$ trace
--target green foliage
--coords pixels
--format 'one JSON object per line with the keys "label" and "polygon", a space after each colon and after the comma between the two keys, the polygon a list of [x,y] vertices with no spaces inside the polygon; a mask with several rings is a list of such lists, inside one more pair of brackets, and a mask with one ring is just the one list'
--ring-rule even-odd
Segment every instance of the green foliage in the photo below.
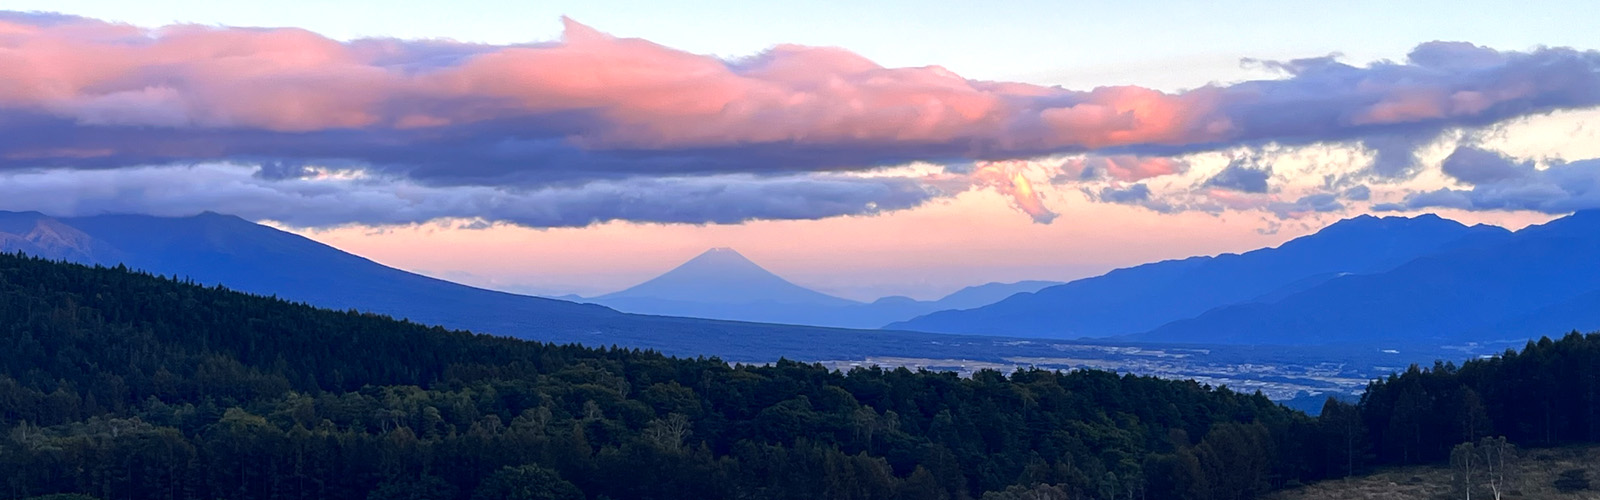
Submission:
{"label": "green foliage", "polygon": [[981,500],[1068,500],[1073,498],[1070,492],[1064,488],[1058,486],[1042,484],[1036,484],[1030,487],[1015,485],[999,492],[988,492],[984,494]]}
{"label": "green foliage", "polygon": [[473,496],[473,500],[585,500],[582,492],[573,484],[564,480],[555,472],[536,465],[526,465],[514,467],[505,467],[486,478],[479,486]]}
{"label": "green foliage", "polygon": [[1497,359],[1409,372],[1375,383],[1359,406],[1331,404],[1317,420],[1254,396],[1194,383],[1093,371],[982,371],[965,378],[949,373],[863,367],[843,373],[789,360],[762,366],[731,365],[718,359],[677,359],[646,351],[537,343],[433,328],[370,314],[330,311],[115,269],[92,268],[0,255],[0,366],[0,500],[67,492],[116,499],[365,499],[390,498],[835,499],[1112,498],[1241,499],[1289,484],[1342,475],[1373,464],[1442,459],[1453,444],[1493,434],[1545,445],[1594,438],[1599,337],[1570,336]]}
{"label": "green foliage", "polygon": [[398,478],[385,481],[381,483],[371,492],[367,496],[367,500],[450,500],[456,497],[457,490],[453,485],[437,477],[424,475],[416,478]]}
{"label": "green foliage", "polygon": [[1442,362],[1427,370],[1416,367],[1371,384],[1362,400],[1361,413],[1379,464],[1414,464],[1446,461],[1456,444],[1475,442],[1486,436],[1500,436],[1524,446],[1553,446],[1600,441],[1600,334],[1584,335],[1574,332],[1559,340],[1545,339],[1528,343],[1521,352],[1509,351],[1498,357],[1468,361],[1459,366]]}

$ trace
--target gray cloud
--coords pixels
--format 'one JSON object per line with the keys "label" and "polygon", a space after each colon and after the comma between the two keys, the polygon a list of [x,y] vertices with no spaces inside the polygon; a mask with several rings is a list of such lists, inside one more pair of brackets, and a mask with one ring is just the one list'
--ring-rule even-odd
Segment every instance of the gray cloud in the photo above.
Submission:
{"label": "gray cloud", "polygon": [[471,186],[431,187],[404,180],[365,177],[356,172],[317,172],[315,176],[283,177],[272,181],[252,167],[210,164],[190,167],[143,167],[111,171],[51,170],[0,174],[0,210],[37,210],[63,216],[126,213],[189,215],[210,209],[254,219],[269,219],[300,227],[324,227],[354,223],[372,225],[411,224],[449,218],[476,220],[474,228],[501,222],[533,227],[576,227],[614,220],[666,223],[735,223],[760,219],[813,219],[846,215],[867,215],[910,208],[949,194],[910,178],[825,175],[770,177],[735,175],[677,178],[642,178],[592,182],[578,186],[517,189]]}
{"label": "gray cloud", "polygon": [[1433,208],[1451,208],[1469,210],[1528,210],[1554,214],[1559,214],[1600,207],[1600,159],[1553,163],[1544,169],[1539,169],[1531,162],[1521,161],[1496,153],[1466,146],[1457,149],[1446,162],[1446,171],[1458,179],[1472,184],[1471,188],[1461,189],[1448,188],[1410,194],[1402,202],[1376,205],[1375,210],[1411,210]]}
{"label": "gray cloud", "polygon": [[1491,184],[1525,177],[1535,173],[1535,166],[1530,162],[1515,162],[1498,153],[1469,146],[1458,148],[1442,162],[1442,169],[1444,173],[1460,181],[1473,184]]}
{"label": "gray cloud", "polygon": [[1416,172],[1418,166],[1417,157],[1417,150],[1435,139],[1438,134],[1434,131],[1423,131],[1419,132],[1404,132],[1369,136],[1362,139],[1362,145],[1375,154],[1371,169],[1373,173],[1383,178],[1393,178],[1404,177]]}
{"label": "gray cloud", "polygon": [[1368,201],[1371,197],[1371,191],[1370,187],[1363,185],[1358,185],[1346,189],[1343,193],[1344,198],[1351,201]]}
{"label": "gray cloud", "polygon": [[1120,189],[1113,187],[1106,187],[1101,190],[1098,195],[1099,200],[1105,202],[1123,204],[1137,204],[1149,201],[1151,192],[1148,185],[1142,184],[1134,184],[1125,188]]}
{"label": "gray cloud", "polygon": [[1270,166],[1260,166],[1249,160],[1235,160],[1217,174],[1205,182],[1206,186],[1215,187],[1249,193],[1265,193],[1268,189],[1268,180],[1272,174]]}
{"label": "gray cloud", "polygon": [[1342,210],[1346,207],[1340,202],[1339,195],[1332,193],[1316,193],[1304,196],[1291,203],[1278,202],[1269,204],[1266,208],[1281,219],[1293,218],[1296,214],[1308,212],[1333,212]]}
{"label": "gray cloud", "polygon": [[1138,183],[1121,188],[1109,186],[1097,190],[1083,189],[1084,194],[1093,200],[1100,202],[1136,206],[1161,213],[1173,213],[1192,210],[1196,211],[1215,212],[1222,210],[1222,206],[1205,200],[1203,196],[1195,196],[1191,193],[1183,196],[1161,196],[1155,193],[1145,183]]}
{"label": "gray cloud", "polygon": [[276,180],[298,179],[312,176],[317,173],[313,168],[301,162],[285,161],[266,161],[259,165],[254,175],[259,179],[278,181]]}

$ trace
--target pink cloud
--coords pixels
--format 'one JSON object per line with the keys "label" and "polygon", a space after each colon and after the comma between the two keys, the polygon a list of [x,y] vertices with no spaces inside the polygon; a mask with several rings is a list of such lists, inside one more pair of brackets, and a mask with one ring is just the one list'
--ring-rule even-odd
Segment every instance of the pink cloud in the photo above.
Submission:
{"label": "pink cloud", "polygon": [[257,127],[277,131],[304,131],[369,126],[378,123],[377,107],[403,82],[393,72],[358,59],[348,46],[300,29],[224,29],[193,26],[175,26],[147,32],[120,25],[85,21],[25,30],[0,20],[0,67],[12,68],[0,84],[0,103],[15,108],[38,109],[88,124],[170,127]]}
{"label": "pink cloud", "polygon": [[[574,143],[593,149],[660,149],[776,143],[808,145],[963,143],[974,158],[1142,145],[1177,146],[1271,137],[1271,131],[1254,130],[1235,121],[1242,104],[1272,101],[1266,81],[1240,88],[1210,87],[1174,94],[1130,86],[1106,87],[1083,92],[1018,83],[970,81],[940,67],[886,68],[842,49],[781,45],[749,59],[730,61],[669,48],[645,40],[614,37],[569,19],[560,42],[517,46],[460,46],[465,56],[430,63],[405,58],[412,42],[370,40],[341,43],[304,30],[224,28],[182,25],[150,30],[84,19],[32,26],[24,20],[0,21],[0,64],[9,69],[0,100],[7,108],[35,109],[88,124],[169,127],[238,127],[280,132],[310,132],[353,128],[400,129],[440,127],[561,112],[592,112],[599,120],[564,132]],[[1371,102],[1352,110],[1350,125],[1409,123],[1482,113],[1494,104],[1550,93],[1553,84],[1532,85],[1512,78],[1454,90],[1430,81],[1404,83],[1394,78],[1370,78],[1353,83],[1350,90]],[[1477,62],[1459,71],[1482,72],[1511,57],[1497,52],[1489,59],[1457,46],[1437,58],[1473,56]]]}
{"label": "pink cloud", "polygon": [[975,185],[992,188],[1011,199],[1013,207],[1029,215],[1035,222],[1047,224],[1056,218],[1058,214],[1046,207],[1041,196],[1025,173],[1030,166],[1030,162],[1014,161],[979,162],[970,175],[971,180]]}
{"label": "pink cloud", "polygon": [[577,185],[615,179],[753,174],[757,176],[867,169],[910,162],[979,163],[971,181],[1003,192],[1038,221],[1054,216],[1019,169],[997,161],[1075,153],[1091,156],[1056,166],[1064,176],[1093,174],[1124,183],[1184,171],[1177,154],[1267,143],[1300,144],[1394,136],[1431,137],[1446,129],[1477,127],[1530,114],[1600,105],[1600,54],[1557,48],[1507,53],[1459,42],[1420,45],[1405,61],[1352,66],[1328,57],[1267,64],[1285,77],[1169,93],[1130,85],[1077,90],[1020,83],[970,80],[939,66],[888,68],[841,48],[781,45],[747,58],[727,59],[682,51],[641,39],[616,37],[568,19],[561,41],[501,46],[385,39],[337,41],[308,31],[180,25],[150,29],[80,18],[0,12],[0,168],[108,168],[217,161],[357,165],[378,175],[434,185],[530,188]]}
{"label": "pink cloud", "polygon": [[1087,157],[1070,159],[1063,163],[1061,169],[1067,180],[1087,177],[1107,177],[1118,181],[1133,182],[1149,178],[1180,173],[1187,169],[1187,164],[1181,160],[1168,157],[1128,155],[1096,155]]}

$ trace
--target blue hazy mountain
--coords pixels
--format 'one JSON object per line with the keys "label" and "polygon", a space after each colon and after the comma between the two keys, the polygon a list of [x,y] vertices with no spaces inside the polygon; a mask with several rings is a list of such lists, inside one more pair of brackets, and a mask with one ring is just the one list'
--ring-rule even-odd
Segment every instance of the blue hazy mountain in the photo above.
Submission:
{"label": "blue hazy mountain", "polygon": [[584,300],[631,313],[692,317],[771,323],[853,328],[873,328],[938,310],[977,307],[994,302],[1016,293],[1033,291],[1057,282],[1029,281],[1008,284],[994,283],[963,289],[937,301],[919,301],[905,297],[884,297],[868,304],[829,295],[799,286],[769,271],[730,248],[714,248],[655,278],[625,290]]}
{"label": "blue hazy mountain", "polygon": [[[207,285],[221,284],[236,290],[269,295],[336,309],[359,309],[427,323],[466,327],[467,322],[497,332],[516,324],[548,326],[580,318],[591,318],[618,314],[602,307],[483,290],[390,268],[306,238],[232,216],[206,213],[197,216],[168,218],[139,215],[112,215],[54,219],[32,214],[51,227],[70,228],[79,245],[66,252],[41,252],[36,255],[112,265],[121,264],[158,274],[186,277]],[[462,311],[473,309],[483,311],[479,317],[464,320]],[[93,255],[93,259],[71,259],[80,254]]]}
{"label": "blue hazy mountain", "polygon": [[1261,303],[1230,305],[1128,337],[1135,340],[1213,343],[1284,344],[1351,343],[1404,340],[1420,342],[1441,342],[1520,339],[1566,331],[1600,329],[1600,211],[1587,211],[1521,230],[1502,238],[1485,239],[1424,256],[1384,272],[1342,276],[1267,304]]}
{"label": "blue hazy mountain", "polygon": [[1009,283],[1003,283],[997,282],[967,287],[950,294],[938,300],[924,303],[934,311],[970,309],[995,303],[1020,293],[1032,293],[1048,287],[1064,284],[1062,282],[1052,281],[1029,280]]}
{"label": "blue hazy mountain", "polygon": [[899,332],[870,332],[872,338],[864,338],[861,331],[627,314],[601,306],[479,289],[391,268],[297,235],[232,216],[208,213],[190,217],[159,217],[139,215],[113,215],[57,219],[34,213],[0,212],[0,250],[84,263],[127,266],[155,273],[262,295],[273,295],[322,307],[361,310],[424,323],[543,341],[651,348],[678,355],[717,355],[736,360],[768,360],[823,345],[835,346],[840,355],[864,356],[863,348],[878,353],[883,345],[924,341],[930,335]]}
{"label": "blue hazy mountain", "polygon": [[120,252],[75,228],[36,212],[0,212],[0,252],[14,253],[20,251],[31,255],[46,256],[56,259],[79,263],[92,263],[118,260],[123,256]]}
{"label": "blue hazy mountain", "polygon": [[768,303],[798,305],[839,306],[858,305],[862,303],[817,292],[794,284],[761,267],[731,248],[713,248],[648,281],[621,291],[593,298],[599,302],[625,301],[633,299],[663,300],[736,305]]}
{"label": "blue hazy mountain", "polygon": [[1354,275],[1383,272],[1422,256],[1450,248],[1506,239],[1510,232],[1494,226],[1467,226],[1429,214],[1412,218],[1362,216],[1340,221],[1314,233],[1277,246],[1243,253],[1165,261],[1112,271],[1106,274],[1011,297],[987,306],[961,311],[943,311],[894,324],[890,328],[932,332],[969,333],[1052,338],[1102,337],[1144,332],[1178,320],[1195,317],[1217,307],[1242,303],[1273,303]]}

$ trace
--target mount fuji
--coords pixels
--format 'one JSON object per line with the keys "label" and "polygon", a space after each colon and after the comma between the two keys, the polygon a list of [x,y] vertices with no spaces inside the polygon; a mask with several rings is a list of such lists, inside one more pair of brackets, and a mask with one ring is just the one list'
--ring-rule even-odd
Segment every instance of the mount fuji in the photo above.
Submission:
{"label": "mount fuji", "polygon": [[713,248],[654,278],[625,290],[578,301],[589,302],[632,313],[803,325],[855,328],[875,328],[935,311],[979,307],[1019,293],[1035,291],[1059,283],[1046,281],[1027,281],[1016,283],[994,283],[966,288],[936,301],[920,301],[905,297],[887,297],[868,303],[833,296],[797,285],[762,267],[731,248]]}

